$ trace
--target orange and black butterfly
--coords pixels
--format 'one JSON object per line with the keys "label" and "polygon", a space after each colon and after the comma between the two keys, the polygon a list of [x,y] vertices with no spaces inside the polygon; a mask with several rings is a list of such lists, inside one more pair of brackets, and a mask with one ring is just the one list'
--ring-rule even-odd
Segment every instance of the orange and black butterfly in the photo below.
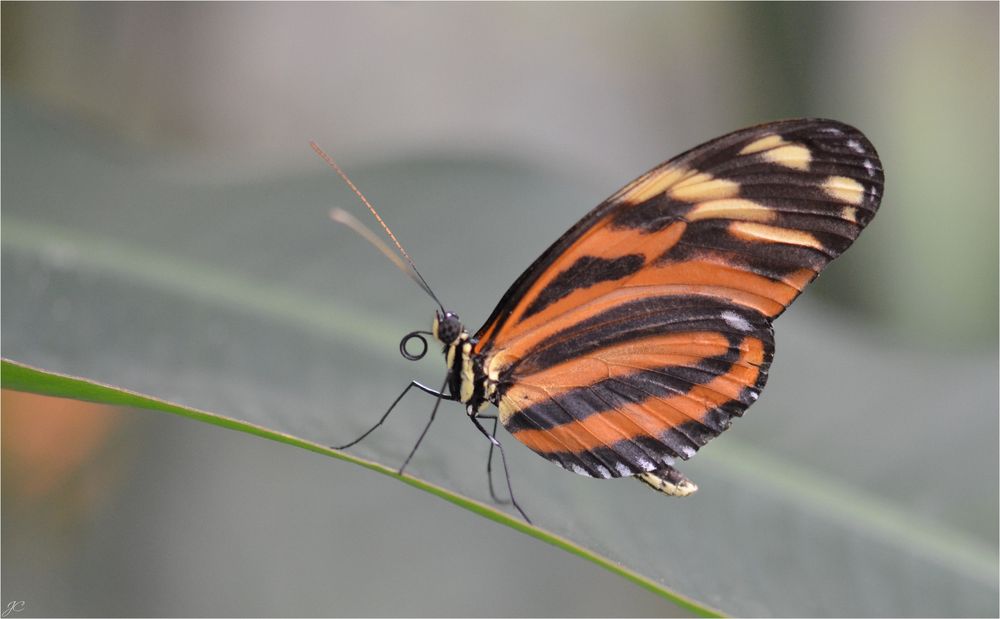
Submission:
{"label": "orange and black butterfly", "polygon": [[[430,332],[417,331],[404,338],[399,348],[408,359],[421,358],[426,350],[425,333],[441,342],[448,372],[439,391],[413,381],[393,405],[413,386],[437,396],[434,412],[442,399],[461,402],[475,425],[497,448],[496,419],[525,446],[569,471],[596,478],[634,477],[668,495],[685,496],[698,488],[674,467],[731,425],[760,396],[775,349],[772,323],[829,262],[846,250],[877,212],[885,180],[878,155],[869,140],[855,128],[832,120],[804,119],[768,123],[730,133],[692,149],[640,176],[592,210],[552,245],[513,283],[482,328],[470,335],[456,315],[440,307]],[[423,352],[412,355],[405,346],[414,336],[423,340]],[[397,242],[417,282],[438,301]],[[478,420],[494,419],[492,435]],[[488,403],[498,407],[498,415],[484,415]]]}

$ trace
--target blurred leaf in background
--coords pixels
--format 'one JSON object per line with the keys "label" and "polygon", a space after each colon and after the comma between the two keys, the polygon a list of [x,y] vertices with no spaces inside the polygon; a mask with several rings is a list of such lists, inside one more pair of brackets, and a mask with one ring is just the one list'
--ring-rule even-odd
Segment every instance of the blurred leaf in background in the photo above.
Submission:
{"label": "blurred leaf in background", "polygon": [[[745,615],[997,615],[998,14],[996,4],[3,4],[2,355],[34,365],[103,381],[333,444],[358,435],[409,379],[440,380],[440,360],[411,364],[395,356],[399,336],[428,324],[433,306],[366,244],[324,219],[331,206],[358,209],[353,197],[307,148],[312,138],[331,150],[386,217],[445,303],[475,326],[532,258],[595,204],[648,167],[724,131],[784,116],[828,116],[861,127],[879,149],[888,178],[882,211],[864,235],[776,324],[777,353],[768,387],[757,406],[685,469],[703,488],[692,501],[669,501],[630,483],[600,483],[565,474],[507,438],[518,497],[540,522],[723,612]],[[54,422],[48,445],[78,444],[52,454],[101,491],[89,510],[69,511],[74,531],[57,554],[45,522],[20,517],[31,487],[13,464],[36,424],[53,419],[32,401],[4,399],[3,587],[6,599],[27,599],[27,614],[234,615],[661,615],[680,611],[616,577],[386,479],[334,462],[190,423],[137,412],[134,425],[89,420],[73,442],[58,435],[68,421]],[[433,430],[412,465],[415,474],[485,501],[485,447],[453,406]],[[415,396],[356,452],[391,465],[401,462],[427,417],[430,402]]]}

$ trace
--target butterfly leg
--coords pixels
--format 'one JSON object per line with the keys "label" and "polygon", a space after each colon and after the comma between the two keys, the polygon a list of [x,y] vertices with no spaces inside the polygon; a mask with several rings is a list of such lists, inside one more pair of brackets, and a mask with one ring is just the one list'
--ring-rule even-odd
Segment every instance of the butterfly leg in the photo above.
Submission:
{"label": "butterfly leg", "polygon": [[495,437],[488,433],[479,421],[474,411],[469,406],[467,413],[470,419],[479,431],[490,441],[492,446],[496,447],[500,453],[509,492],[511,498],[511,502],[525,520],[531,525],[531,521],[517,502],[513,495],[508,466],[507,465],[504,451],[501,444]]}
{"label": "butterfly leg", "polygon": [[[487,471],[489,492],[493,501],[499,504],[507,504],[511,501],[504,499],[500,499],[496,494],[493,486],[492,475],[492,460],[494,452],[494,446],[491,440],[487,462]],[[495,415],[478,415],[478,419],[492,419],[494,422],[491,436],[494,440],[498,426],[498,417]]]}
{"label": "butterfly leg", "polygon": [[424,387],[415,381],[412,382],[411,385],[416,385],[429,393],[433,393],[437,396],[428,422],[414,446],[404,462],[397,472],[401,476],[404,470],[415,453],[428,431],[435,417],[441,401],[444,399],[454,400],[456,398],[444,396],[444,389],[448,381],[448,376],[446,375],[445,379],[439,391],[435,392]]}
{"label": "butterfly leg", "polygon": [[331,448],[339,450],[346,449],[358,443],[369,435],[383,423],[395,407],[403,398],[411,388],[415,387],[440,399],[455,400],[453,396],[443,394],[444,385],[440,391],[436,391],[416,381],[412,381],[394,401],[376,424],[355,440],[340,446],[331,446]]}

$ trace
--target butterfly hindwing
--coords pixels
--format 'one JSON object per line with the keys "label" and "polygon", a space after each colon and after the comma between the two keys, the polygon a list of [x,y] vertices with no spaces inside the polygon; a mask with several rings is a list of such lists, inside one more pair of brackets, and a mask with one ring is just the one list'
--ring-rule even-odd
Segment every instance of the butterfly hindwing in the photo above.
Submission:
{"label": "butterfly hindwing", "polygon": [[656,469],[678,457],[685,459],[729,426],[731,418],[755,401],[765,382],[774,346],[769,322],[756,311],[725,305],[700,296],[669,295],[622,302],[551,334],[544,344],[516,362],[507,364],[501,354],[499,413],[508,431],[531,449],[573,471],[597,477],[618,477]]}
{"label": "butterfly hindwing", "polygon": [[776,122],[734,132],[695,148],[639,177],[592,211],[558,240],[516,281],[476,337],[475,349],[496,389],[501,421],[513,435],[537,452],[579,473],[599,477],[620,477],[660,468],[674,457],[687,458],[751,405],[763,387],[773,352],[771,323],[827,264],[845,250],[875,214],[881,197],[883,178],[880,161],[870,142],[856,129],[834,121],[808,119]]}

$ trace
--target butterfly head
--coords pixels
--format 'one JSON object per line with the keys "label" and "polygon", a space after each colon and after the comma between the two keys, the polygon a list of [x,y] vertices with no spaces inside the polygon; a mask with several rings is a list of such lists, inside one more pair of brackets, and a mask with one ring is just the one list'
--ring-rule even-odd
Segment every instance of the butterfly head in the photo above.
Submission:
{"label": "butterfly head", "polygon": [[443,313],[436,311],[432,329],[432,333],[435,338],[446,345],[454,344],[464,332],[464,328],[460,320],[458,315],[447,311]]}

